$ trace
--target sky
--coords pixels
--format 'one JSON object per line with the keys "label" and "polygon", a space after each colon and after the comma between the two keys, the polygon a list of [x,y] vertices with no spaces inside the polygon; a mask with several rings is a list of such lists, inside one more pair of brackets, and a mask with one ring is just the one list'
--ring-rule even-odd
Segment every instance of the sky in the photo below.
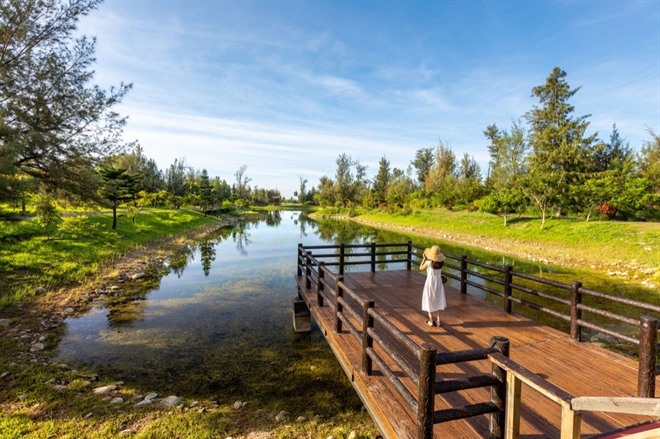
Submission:
{"label": "sky", "polygon": [[531,96],[532,87],[543,85],[555,66],[566,72],[569,86],[580,89],[571,100],[577,117],[590,114],[588,134],[596,133],[607,142],[614,126],[636,152],[651,138],[648,129],[660,134],[660,0],[644,1],[534,1],[330,1],[108,0],[79,22],[79,32],[97,38],[94,82],[106,89],[124,82],[134,87],[115,110],[128,117],[123,139],[140,143],[146,156],[154,159],[162,171],[183,157],[188,165],[234,184],[236,172],[244,165],[252,187],[276,189],[289,198],[304,179],[308,188],[318,185],[320,176],[334,177],[337,156],[345,154],[367,166],[367,177],[375,176],[380,158],[385,157],[393,168],[407,170],[418,149],[449,145],[459,159],[466,153],[478,162],[486,176],[489,158],[484,130],[492,123],[505,130],[540,102]]}

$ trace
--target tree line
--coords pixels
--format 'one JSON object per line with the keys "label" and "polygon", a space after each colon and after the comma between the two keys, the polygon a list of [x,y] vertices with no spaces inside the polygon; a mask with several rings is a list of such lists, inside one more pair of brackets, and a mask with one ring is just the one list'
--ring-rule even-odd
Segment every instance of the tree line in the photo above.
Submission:
{"label": "tree line", "polygon": [[538,99],[538,104],[505,129],[492,124],[485,128],[484,133],[490,158],[485,176],[474,158],[465,153],[459,158],[448,143],[442,141],[436,146],[417,150],[407,169],[392,168],[385,155],[380,159],[376,175],[370,180],[366,174],[366,166],[344,153],[337,157],[334,179],[323,175],[316,187],[306,191],[304,179],[296,195],[301,202],[312,202],[323,206],[376,208],[409,211],[414,208],[437,208],[479,210],[502,216],[505,226],[509,215],[535,211],[540,214],[542,228],[548,215],[578,215],[588,221],[596,213],[608,219],[660,221],[660,136],[648,128],[649,139],[644,142],[639,153],[635,153],[614,124],[608,140],[599,139],[597,133],[587,134],[590,115],[576,116],[570,100],[579,90],[568,85],[565,72],[556,66],[547,78],[546,83],[532,88],[532,96]]}
{"label": "tree line", "polygon": [[105,90],[92,83],[95,39],[75,36],[77,21],[97,8],[102,0],[8,0],[0,3],[0,201],[8,202],[24,211],[29,200],[34,200],[38,205],[36,211],[47,218],[54,213],[53,199],[63,200],[76,204],[91,202],[109,206],[113,211],[113,229],[116,225],[117,207],[125,206],[133,221],[137,212],[146,205],[179,207],[183,204],[197,206],[203,210],[238,207],[254,204],[279,204],[281,197],[279,190],[251,187],[245,164],[235,174],[236,182],[230,185],[226,180],[209,176],[205,169],[196,170],[186,164],[185,158],[177,159],[164,171],[159,170],[154,160],[147,157],[137,143],[124,143],[121,136],[127,119],[112,110],[130,90],[133,85],[123,83]]}

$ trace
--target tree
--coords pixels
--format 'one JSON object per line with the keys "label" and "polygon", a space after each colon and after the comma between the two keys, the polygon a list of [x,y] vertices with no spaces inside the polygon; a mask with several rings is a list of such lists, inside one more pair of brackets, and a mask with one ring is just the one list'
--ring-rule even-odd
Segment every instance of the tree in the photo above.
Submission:
{"label": "tree", "polygon": [[626,161],[630,159],[632,155],[632,151],[628,143],[621,137],[615,123],[614,125],[610,137],[609,143],[603,143],[597,146],[594,152],[594,170],[597,172],[607,171],[613,167],[622,167]]}
{"label": "tree", "polygon": [[251,180],[250,178],[246,176],[247,165],[242,165],[234,174],[236,179],[235,192],[234,194],[235,198],[247,198],[250,192],[250,188],[248,185]]}
{"label": "tree", "polygon": [[387,190],[391,180],[390,163],[384,155],[379,162],[379,168],[377,173],[374,179],[373,185],[374,203],[379,204],[386,202],[387,196]]}
{"label": "tree", "polygon": [[182,198],[186,195],[187,190],[186,183],[186,175],[189,168],[186,164],[184,157],[179,159],[175,159],[173,164],[170,166],[166,172],[166,186],[168,191],[171,195],[175,203],[175,207],[179,209]]}
{"label": "tree", "polygon": [[641,173],[644,178],[648,179],[651,184],[650,191],[655,194],[660,194],[660,135],[656,134],[651,129],[647,129],[652,139],[645,141],[640,153],[639,161],[639,165]]}
{"label": "tree", "polygon": [[[588,115],[577,117],[571,116],[575,108],[568,102],[580,88],[571,89],[566,80],[566,72],[555,66],[544,85],[533,87],[532,96],[538,98],[540,104],[524,115],[530,125],[529,142],[532,150],[528,163],[532,184],[528,187],[528,191],[535,190],[534,194],[530,192],[529,196],[536,201],[540,210],[544,210],[550,205],[555,205],[559,216],[562,207],[571,207],[570,186],[578,184],[583,180],[586,172],[592,169],[592,145],[598,135],[584,136],[589,124]],[[543,209],[538,203],[543,200]]]}
{"label": "tree", "polygon": [[415,159],[411,163],[415,169],[417,173],[417,178],[419,183],[421,187],[425,187],[426,179],[434,163],[434,148],[430,147],[431,148],[422,148],[416,151]]}
{"label": "tree", "polygon": [[62,221],[62,217],[57,208],[52,197],[44,192],[37,195],[36,202],[35,215],[37,223],[41,225],[45,232],[47,241],[54,234],[58,226]]}
{"label": "tree", "polygon": [[127,170],[113,167],[104,167],[99,170],[101,178],[101,194],[105,199],[109,201],[113,214],[112,230],[116,230],[117,218],[117,209],[122,202],[134,198],[138,191],[138,177],[128,174]]}
{"label": "tree", "polygon": [[90,83],[94,73],[91,66],[94,61],[95,40],[84,37],[74,38],[77,21],[100,5],[100,0],[8,0],[0,3],[0,162],[4,164],[0,172],[12,174],[19,172],[35,177],[49,187],[90,196],[88,173],[79,173],[80,168],[90,168],[102,157],[122,150],[125,146],[121,141],[121,133],[126,120],[110,109],[120,102],[132,86],[123,83],[107,92]]}
{"label": "tree", "polygon": [[308,180],[303,178],[302,175],[299,175],[299,192],[297,193],[298,197],[298,201],[301,205],[305,203],[307,194],[306,189],[306,185],[308,182]]}
{"label": "tree", "polygon": [[205,212],[214,205],[215,198],[213,192],[209,177],[206,169],[203,169],[200,176],[199,181],[199,191],[200,205],[201,209]]}
{"label": "tree", "polygon": [[450,146],[440,142],[436,149],[435,164],[429,172],[425,182],[425,191],[430,194],[434,195],[440,203],[448,207],[454,204],[455,198],[455,194],[456,172],[457,168],[456,157]]}

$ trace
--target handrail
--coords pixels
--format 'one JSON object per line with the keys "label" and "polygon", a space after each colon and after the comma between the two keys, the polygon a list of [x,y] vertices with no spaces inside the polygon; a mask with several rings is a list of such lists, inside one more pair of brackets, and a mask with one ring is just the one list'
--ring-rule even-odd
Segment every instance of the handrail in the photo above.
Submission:
{"label": "handrail", "polygon": [[[362,342],[363,372],[370,376],[373,362],[417,415],[419,438],[432,437],[434,423],[500,410],[503,401],[507,402],[501,416],[506,416],[506,438],[518,438],[520,418],[520,397],[522,384],[527,385],[561,406],[561,437],[579,437],[581,416],[581,411],[614,410],[618,405],[625,404],[623,408],[631,413],[659,415],[660,403],[649,402],[650,398],[622,399],[598,397],[575,397],[509,359],[505,353],[491,349],[443,353],[439,355],[433,346],[420,346],[394,325],[376,308],[374,303],[362,297],[345,284],[343,274],[335,274],[326,266],[330,265],[300,244],[297,260],[298,276],[304,276],[307,289],[317,292],[319,307],[326,301],[336,314],[335,332],[342,332],[342,323],[351,335]],[[657,319],[643,316],[639,323],[632,319],[582,304],[580,293],[595,294],[600,298],[609,298],[605,294],[583,289],[578,281],[570,285],[544,280],[544,284],[568,290],[572,293],[571,301],[533,290],[531,295],[552,300],[571,307],[570,316],[538,304],[513,296],[511,291],[526,288],[512,285],[511,280],[515,274],[510,267],[498,271],[505,274],[504,282],[493,282],[504,287],[504,293],[468,279],[468,275],[492,280],[489,276],[467,269],[468,263],[489,269],[489,265],[454,257],[462,262],[460,276],[448,273],[448,277],[503,297],[506,303],[519,303],[571,322],[571,336],[573,336],[573,326],[591,328],[640,345],[640,362],[638,396],[654,396],[656,375],[655,354],[657,347]],[[498,380],[505,384],[506,397],[463,407],[437,411],[433,410],[433,397],[436,393],[471,387],[492,385]],[[435,383],[435,365],[481,359],[485,356],[493,365],[494,376],[473,377],[467,380]],[[611,318],[640,328],[640,340],[635,339],[598,326],[581,318],[581,310]],[[418,388],[417,396],[413,395],[382,358],[374,346],[374,342]],[[376,327],[408,350],[419,364],[418,370],[406,361],[396,346],[392,345],[376,331]],[[408,267],[414,255],[412,250],[417,247],[408,242]],[[635,306],[638,302],[625,299],[618,302]],[[376,245],[371,243],[372,268]],[[350,257],[342,245],[341,258]],[[495,367],[501,369],[504,375],[497,375]],[[525,275],[525,279],[536,280],[535,276]],[[655,306],[647,305],[644,310],[654,310]]]}
{"label": "handrail", "polygon": [[[445,276],[460,283],[461,293],[468,293],[468,287],[500,298],[505,312],[512,312],[512,305],[530,308],[570,323],[570,337],[576,341],[582,341],[583,328],[601,333],[638,347],[641,358],[649,359],[649,364],[640,364],[639,376],[641,381],[642,370],[652,370],[655,377],[656,366],[658,331],[657,320],[660,313],[660,306],[615,296],[584,288],[580,282],[568,284],[515,271],[510,266],[502,267],[452,255],[446,254],[447,260],[461,262],[457,265],[445,263]],[[376,270],[376,266],[407,262],[407,268],[411,269],[412,263],[420,260],[424,247],[408,242],[409,243],[379,244],[373,243],[326,246],[310,246],[302,249],[334,249],[336,253],[322,257],[330,257],[337,261],[327,262],[326,266],[339,267],[339,273],[343,274],[346,266],[371,265],[372,272]],[[602,305],[608,303],[625,305],[639,312],[652,312],[651,319],[656,321],[653,330],[645,331],[642,325],[643,316],[637,319],[608,310]],[[630,331],[639,331],[638,339],[630,335],[609,328],[599,319],[610,319],[630,327]],[[655,396],[655,380],[645,379],[646,383],[638,396]],[[534,285],[558,289],[562,294],[539,291]],[[352,254],[349,250],[356,248],[368,248],[371,252]],[[582,303],[585,296],[600,299],[599,303]],[[407,259],[393,259],[387,257],[394,254],[398,256],[407,253]],[[357,254],[362,259],[370,256],[370,260],[355,260]],[[407,252],[397,250],[407,245]],[[376,261],[376,257],[385,259]],[[314,258],[322,258],[319,254]]]}

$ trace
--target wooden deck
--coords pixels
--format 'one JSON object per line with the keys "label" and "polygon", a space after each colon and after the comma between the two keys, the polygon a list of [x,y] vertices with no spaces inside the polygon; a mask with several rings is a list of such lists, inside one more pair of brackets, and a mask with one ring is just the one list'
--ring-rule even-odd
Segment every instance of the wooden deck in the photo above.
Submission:
{"label": "wooden deck", "polygon": [[[375,302],[375,308],[387,316],[389,321],[419,344],[428,343],[436,346],[438,352],[450,352],[487,347],[492,336],[506,336],[510,341],[510,358],[534,373],[574,396],[635,396],[637,387],[637,362],[590,343],[576,343],[566,334],[515,314],[508,314],[489,302],[461,293],[449,282],[446,286],[448,309],[442,313],[442,327],[430,327],[425,324],[426,314],[421,311],[421,297],[425,276],[416,270],[386,271],[344,274],[344,281],[353,291]],[[305,276],[296,276],[299,292],[371,416],[386,438],[418,438],[416,416],[387,378],[383,376],[375,365],[373,375],[367,376],[361,372],[361,342],[345,329],[340,333],[334,332],[335,316],[331,306],[318,307],[316,290],[305,288]],[[522,386],[520,438],[560,438],[561,408],[531,388]],[[582,413],[581,438],[651,420],[648,416],[602,413]],[[476,417],[436,424],[433,431],[436,438],[471,438],[488,437],[489,415],[481,415]],[[490,397],[490,390],[482,388],[435,396],[435,410],[488,401]],[[491,372],[488,361],[437,366],[436,381]],[[387,361],[389,365],[412,393],[416,393],[416,387],[394,363]],[[656,376],[656,387],[660,381]],[[415,360],[408,358],[411,365]]]}

